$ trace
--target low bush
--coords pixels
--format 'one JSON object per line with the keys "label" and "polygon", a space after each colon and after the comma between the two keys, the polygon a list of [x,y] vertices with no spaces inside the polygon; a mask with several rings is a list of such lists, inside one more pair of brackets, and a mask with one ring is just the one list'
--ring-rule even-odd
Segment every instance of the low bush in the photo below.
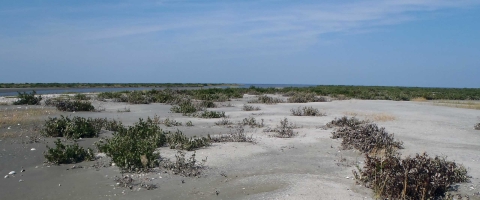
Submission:
{"label": "low bush", "polygon": [[95,144],[100,152],[104,152],[111,157],[113,162],[123,171],[144,171],[159,165],[158,159],[159,157],[158,153],[155,153],[155,149],[164,145],[165,145],[167,139],[162,129],[149,118],[145,121],[139,118],[139,121],[132,126],[125,128],[121,128],[116,132],[113,133],[113,137],[101,140]]}
{"label": "low bush", "polygon": [[65,145],[61,143],[60,139],[58,139],[54,142],[55,144],[55,148],[51,148],[47,145],[47,150],[44,154],[45,159],[46,157],[47,162],[55,164],[65,164],[76,163],[81,162],[87,160],[94,160],[94,157],[93,150],[89,148],[85,150],[85,149],[81,147],[76,143],[72,145]]}
{"label": "low bush", "polygon": [[99,100],[112,99],[116,101],[117,101],[122,97],[123,93],[117,92],[102,92],[97,95],[97,99]]}
{"label": "low bush", "polygon": [[227,118],[223,118],[219,121],[215,122],[215,125],[219,126],[232,125],[233,123]]}
{"label": "low bush", "polygon": [[197,112],[197,107],[189,100],[185,100],[176,105],[172,106],[170,110],[171,112],[176,113],[181,113],[184,115],[192,114],[193,113]]}
{"label": "low bush", "polygon": [[197,117],[204,118],[224,118],[226,117],[225,112],[221,111],[223,112],[217,111],[205,111],[200,113],[199,114],[198,112]]}
{"label": "low bush", "polygon": [[167,142],[171,149],[175,149],[191,151],[202,147],[209,146],[210,146],[210,136],[206,137],[202,137],[198,138],[194,136],[195,137],[190,137],[190,138],[184,135],[181,131],[177,130],[176,132],[172,133],[168,133],[167,138]]}
{"label": "low bush", "polygon": [[380,158],[366,155],[365,164],[363,169],[358,168],[358,172],[354,171],[355,179],[367,187],[373,189],[375,194],[382,199],[443,199],[450,186],[455,183],[468,182],[467,170],[462,166],[438,156],[433,158],[424,153],[420,155],[418,153],[414,158],[408,157],[402,160],[399,154],[395,154]]}
{"label": "low bush", "polygon": [[270,97],[266,95],[260,95],[262,96],[258,96],[256,100],[249,101],[248,103],[256,103],[271,104],[284,103],[284,100],[283,100],[279,98]]}
{"label": "low bush", "polygon": [[312,107],[305,107],[301,108],[299,107],[296,109],[292,109],[290,110],[292,114],[292,115],[297,116],[326,116],[326,114],[321,112],[317,109]]}
{"label": "low bush", "polygon": [[57,101],[55,105],[58,110],[63,111],[71,112],[76,111],[94,111],[95,109],[91,102],[87,101],[80,101],[76,100],[74,101],[65,100],[61,101]]}
{"label": "low bush", "polygon": [[49,137],[64,137],[72,139],[85,138],[97,137],[103,124],[97,124],[104,122],[100,122],[96,119],[79,117],[74,117],[71,119],[68,117],[61,116],[60,118],[50,118],[45,121],[44,127],[41,131],[42,135]]}
{"label": "low bush", "polygon": [[36,97],[36,91],[34,90],[30,93],[22,92],[24,93],[18,92],[17,98],[19,99],[17,101],[13,102],[13,105],[39,105],[42,99],[41,95],[40,95]]}
{"label": "low bush", "polygon": [[399,141],[395,141],[393,134],[388,134],[383,127],[379,128],[376,124],[365,124],[363,125],[355,126],[355,128],[347,127],[341,127],[336,130],[332,133],[332,139],[342,138],[342,144],[343,149],[356,149],[364,153],[370,153],[373,151],[385,150],[389,150],[392,148],[399,149],[403,148],[403,142]]}
{"label": "low bush", "polygon": [[250,105],[244,104],[242,108],[243,111],[256,111],[260,110],[260,107],[255,107]]}
{"label": "low bush", "polygon": [[330,128],[337,127],[348,127],[353,128],[362,124],[367,123],[367,121],[360,120],[355,117],[352,117],[350,118],[346,116],[344,116],[340,118],[336,118],[330,122],[325,125]]}
{"label": "low bush", "polygon": [[201,101],[199,105],[200,107],[207,108],[213,108],[217,107],[215,103],[212,101]]}
{"label": "low bush", "polygon": [[279,122],[281,124],[274,129],[267,129],[263,131],[266,132],[273,132],[277,133],[273,136],[277,137],[284,138],[289,138],[293,137],[299,133],[294,132],[293,130],[295,127],[296,126],[292,123],[291,122],[289,123],[287,118],[285,118]]}
{"label": "low bush", "polygon": [[87,96],[86,95],[81,93],[78,93],[74,95],[73,99],[76,100],[90,100],[91,98]]}
{"label": "low bush", "polygon": [[204,165],[207,160],[205,159],[200,162],[197,161],[195,157],[197,156],[194,152],[189,159],[185,159],[185,153],[179,150],[175,156],[177,161],[173,162],[166,160],[162,161],[163,165],[163,167],[169,170],[173,171],[174,174],[179,174],[188,177],[196,177],[201,175],[201,172],[204,167]]}
{"label": "low bush", "polygon": [[480,123],[478,123],[474,125],[474,129],[476,130],[480,130]]}
{"label": "low bush", "polygon": [[194,126],[192,122],[193,121],[188,121],[186,124],[186,126]]}
{"label": "low bush", "polygon": [[162,125],[163,124],[168,127],[177,126],[182,126],[182,123],[177,121],[173,119],[166,118],[166,119],[162,121]]}
{"label": "low bush", "polygon": [[257,122],[255,118],[254,117],[250,117],[248,118],[244,118],[240,124],[243,125],[247,125],[251,127],[252,128],[256,127],[260,128],[264,126],[264,121],[265,120],[261,119],[261,122]]}
{"label": "low bush", "polygon": [[288,103],[299,103],[318,102],[327,102],[328,100],[328,99],[324,97],[320,97],[316,96],[317,95],[313,93],[309,93],[299,92],[300,93],[295,93],[288,98]]}
{"label": "low bush", "polygon": [[141,91],[132,91],[126,94],[126,102],[130,103],[131,104],[149,104],[149,103],[153,102],[153,98],[147,95],[143,95],[145,94]]}
{"label": "low bush", "polygon": [[230,130],[230,132],[226,134],[212,135],[211,137],[211,141],[214,142],[246,142],[255,143],[255,141],[252,136],[248,136],[246,135],[243,127],[237,127],[236,129],[232,130]]}

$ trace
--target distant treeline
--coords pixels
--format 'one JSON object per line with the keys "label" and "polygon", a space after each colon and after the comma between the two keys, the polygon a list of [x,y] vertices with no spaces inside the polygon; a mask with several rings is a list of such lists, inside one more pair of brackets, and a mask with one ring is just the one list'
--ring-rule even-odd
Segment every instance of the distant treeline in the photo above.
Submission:
{"label": "distant treeline", "polygon": [[132,88],[139,87],[193,87],[216,86],[230,86],[235,84],[211,83],[0,83],[0,88],[98,88],[102,87],[105,88],[111,88],[132,87]]}
{"label": "distant treeline", "polygon": [[293,87],[279,88],[260,88],[256,87],[244,88],[213,88],[193,90],[156,90],[138,91],[132,92],[128,91],[118,92],[108,92],[100,93],[97,97],[106,98],[112,98],[121,101],[132,102],[127,99],[143,99],[138,102],[149,102],[166,103],[170,101],[174,101],[188,97],[199,100],[218,101],[225,101],[234,98],[240,98],[245,94],[257,95],[270,94],[281,94],[287,97],[291,97],[296,95],[303,96],[307,96],[304,94],[313,94],[319,96],[329,96],[336,99],[349,99],[382,100],[409,101],[414,99],[437,100],[480,100],[480,88],[429,88],[407,87],[390,87],[368,86],[316,86],[312,87],[305,87],[297,88]]}

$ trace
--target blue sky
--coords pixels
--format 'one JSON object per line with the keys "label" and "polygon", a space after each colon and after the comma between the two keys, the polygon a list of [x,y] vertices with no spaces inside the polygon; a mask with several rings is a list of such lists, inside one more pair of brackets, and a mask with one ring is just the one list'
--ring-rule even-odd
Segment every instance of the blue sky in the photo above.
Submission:
{"label": "blue sky", "polygon": [[0,1],[0,82],[186,82],[263,83],[343,85],[423,86],[430,87],[480,87],[480,1],[464,0],[340,1],[336,0],[318,1],[254,0],[236,1],[232,0],[214,1],[187,0],[141,1],[99,1],[87,0],[77,1]]}

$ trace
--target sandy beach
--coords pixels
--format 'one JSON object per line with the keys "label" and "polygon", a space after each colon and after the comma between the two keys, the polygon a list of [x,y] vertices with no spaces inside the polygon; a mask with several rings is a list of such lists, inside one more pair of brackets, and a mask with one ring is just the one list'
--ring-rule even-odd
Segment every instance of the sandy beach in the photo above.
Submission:
{"label": "sandy beach", "polygon": [[[354,150],[340,150],[341,140],[330,139],[332,130],[324,127],[330,120],[347,115],[370,120],[394,134],[396,139],[403,141],[405,147],[399,151],[405,156],[426,152],[430,155],[440,155],[465,166],[471,178],[470,183],[458,184],[458,193],[470,195],[470,199],[479,199],[480,185],[480,131],[472,128],[480,119],[480,114],[478,110],[437,106],[427,102],[416,102],[360,100],[348,100],[327,102],[264,104],[248,104],[261,108],[257,111],[242,111],[243,105],[256,96],[244,95],[243,99],[233,99],[228,102],[217,103],[220,107],[207,109],[215,111],[224,111],[230,121],[236,123],[253,116],[257,121],[263,119],[265,126],[261,128],[244,127],[247,134],[253,137],[257,143],[214,143],[210,146],[196,150],[197,160],[207,158],[202,176],[195,178],[179,176],[164,170],[148,173],[130,174],[136,179],[156,184],[157,188],[153,190],[146,190],[140,187],[126,188],[115,185],[114,176],[122,176],[117,166],[111,166],[109,157],[99,157],[96,161],[92,161],[58,166],[44,163],[45,159],[43,155],[47,145],[52,146],[55,138],[43,138],[39,143],[25,143],[48,116],[74,116],[115,119],[126,125],[131,125],[142,118],[158,116],[162,119],[168,118],[184,123],[191,121],[194,126],[161,127],[166,130],[179,130],[188,136],[202,136],[226,133],[232,128],[214,125],[220,119],[205,119],[185,116],[170,112],[171,105],[155,103],[143,105],[112,102],[92,101],[95,107],[105,109],[100,112],[57,112],[53,107],[0,105],[0,110],[17,109],[44,109],[42,114],[25,124],[0,126],[0,193],[1,199],[374,199],[371,190],[355,183],[352,172],[357,164],[362,165],[364,155]],[[262,130],[269,127],[275,128],[284,117],[295,124],[298,135],[292,138],[278,138]],[[310,106],[326,113],[326,116],[292,116],[290,110],[300,106]],[[164,147],[158,149],[162,157],[173,158],[177,150]],[[94,148],[93,143],[100,138],[86,138],[78,141],[81,146]],[[99,137],[109,137],[111,133],[104,130]],[[131,112],[117,112],[128,107]],[[3,178],[14,170],[16,174]],[[9,102],[5,98],[0,101]]]}

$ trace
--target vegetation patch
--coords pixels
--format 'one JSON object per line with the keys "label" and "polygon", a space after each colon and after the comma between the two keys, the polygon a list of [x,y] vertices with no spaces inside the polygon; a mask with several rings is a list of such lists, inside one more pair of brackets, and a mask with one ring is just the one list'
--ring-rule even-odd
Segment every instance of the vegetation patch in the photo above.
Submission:
{"label": "vegetation patch", "polygon": [[171,162],[170,160],[166,160],[162,161],[162,163],[163,167],[167,169],[172,171],[175,174],[177,174],[188,177],[196,177],[200,176],[205,164],[207,160],[207,158],[201,161],[200,162],[196,160],[196,156],[195,151],[188,160],[185,156],[185,153],[181,151],[177,151],[176,158],[175,162]]}
{"label": "vegetation patch", "polygon": [[73,112],[74,111],[94,111],[95,109],[91,102],[87,101],[77,101],[79,100],[72,101],[67,100],[63,101],[60,101],[56,102],[56,108],[61,111]]}
{"label": "vegetation patch", "polygon": [[225,112],[221,111],[222,112],[218,111],[204,111],[202,112],[197,114],[197,117],[204,118],[226,118]]}
{"label": "vegetation patch", "polygon": [[299,92],[297,93],[295,93],[288,98],[288,103],[299,103],[318,102],[327,102],[328,100],[327,98],[323,97],[317,97],[315,93],[311,93]]}
{"label": "vegetation patch", "polygon": [[358,172],[354,171],[354,175],[358,182],[373,190],[377,197],[392,199],[443,199],[450,186],[456,183],[468,182],[467,170],[462,166],[438,156],[432,158],[425,153],[413,157],[409,157],[402,159],[399,154],[390,155],[383,157],[379,157],[366,155],[365,162],[363,169],[358,168]]}
{"label": "vegetation patch", "polygon": [[256,111],[261,110],[260,107],[256,106],[258,107],[255,107],[250,105],[244,104],[242,108],[243,111]]}
{"label": "vegetation patch", "polygon": [[171,107],[170,111],[174,113],[181,113],[184,115],[188,115],[194,113],[198,111],[197,107],[189,100],[185,100],[183,101],[177,105],[175,105]]}
{"label": "vegetation patch", "polygon": [[254,140],[252,136],[248,136],[246,135],[243,127],[237,127],[236,129],[230,130],[230,132],[226,134],[212,135],[211,137],[211,141],[214,142],[243,142],[256,143],[255,138]]}
{"label": "vegetation patch", "polygon": [[126,128],[122,128],[113,133],[113,137],[102,140],[96,143],[97,147],[100,152],[105,152],[122,171],[144,171],[159,165],[159,154],[155,152],[155,149],[164,145],[167,141],[165,134],[156,123],[149,118],[145,121],[141,119],[132,126]]}
{"label": "vegetation patch", "polygon": [[93,150],[89,148],[85,150],[85,149],[81,147],[76,143],[72,145],[66,145],[61,143],[60,139],[58,139],[54,142],[55,144],[55,148],[51,148],[47,145],[47,150],[44,154],[45,159],[46,157],[47,162],[55,164],[65,164],[76,163],[84,161],[94,160],[94,157]]}
{"label": "vegetation patch", "polygon": [[161,122],[163,124],[168,127],[177,126],[182,126],[182,123],[175,120],[173,119],[167,118]]}
{"label": "vegetation patch", "polygon": [[22,92],[24,93],[18,92],[17,98],[19,99],[17,101],[13,102],[13,105],[40,105],[40,103],[42,99],[41,95],[37,96],[34,95],[36,95],[36,91],[34,90],[30,93]]}
{"label": "vegetation patch", "polygon": [[290,110],[293,116],[326,116],[326,113],[321,112],[317,109],[312,107],[302,107],[304,108],[299,107],[296,109],[292,109]]}
{"label": "vegetation patch", "polygon": [[103,124],[100,120],[102,119],[97,119],[78,117],[74,117],[71,119],[62,115],[60,118],[50,118],[45,121],[44,127],[41,131],[42,135],[49,137],[65,137],[70,139],[87,138],[97,137]]}
{"label": "vegetation patch", "polygon": [[210,146],[210,136],[197,138],[198,137],[188,137],[184,135],[181,131],[177,130],[176,132],[172,133],[168,133],[167,138],[167,142],[171,149],[185,150],[190,151],[203,147],[208,146]]}
{"label": "vegetation patch", "polygon": [[227,118],[222,118],[222,119],[216,122],[215,121],[215,125],[220,126],[224,126],[231,125],[234,123],[232,122]]}
{"label": "vegetation patch", "polygon": [[295,136],[299,133],[293,131],[294,127],[295,128],[297,127],[292,123],[290,121],[289,123],[287,118],[284,118],[284,119],[280,121],[280,125],[273,129],[269,128],[263,130],[263,132],[274,132],[277,134],[273,135],[276,137],[283,138],[290,138]]}
{"label": "vegetation patch", "polygon": [[480,130],[480,123],[478,123],[474,125],[474,129],[476,130]]}
{"label": "vegetation patch", "polygon": [[259,122],[253,117],[247,117],[249,118],[244,118],[240,124],[241,125],[245,125],[243,126],[247,125],[251,127],[252,128],[258,127],[259,128],[264,127],[264,121],[265,120],[261,119],[261,122]]}
{"label": "vegetation patch", "polygon": [[86,95],[81,93],[78,93],[74,95],[73,98],[75,100],[90,100],[91,98]]}
{"label": "vegetation patch", "polygon": [[358,126],[362,124],[367,123],[367,121],[359,120],[359,119],[355,117],[350,117],[344,116],[340,118],[336,118],[327,124],[326,126],[330,128],[337,127],[348,127],[353,129]]}
{"label": "vegetation patch", "polygon": [[271,104],[284,103],[284,100],[279,98],[276,98],[265,95],[262,95],[258,96],[256,100],[249,101],[248,103],[256,103]]}

